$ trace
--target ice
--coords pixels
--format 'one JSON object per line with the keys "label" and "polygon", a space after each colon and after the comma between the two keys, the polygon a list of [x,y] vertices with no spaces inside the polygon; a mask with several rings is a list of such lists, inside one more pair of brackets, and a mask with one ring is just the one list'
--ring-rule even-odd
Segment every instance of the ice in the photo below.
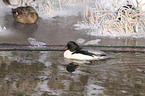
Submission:
{"label": "ice", "polygon": [[7,36],[11,35],[12,37],[13,33],[9,30],[5,27],[6,26],[2,27],[0,25],[0,37],[3,36]]}
{"label": "ice", "polygon": [[0,32],[7,30],[6,29],[6,27],[2,28],[0,25]]}
{"label": "ice", "polygon": [[87,29],[91,29],[92,28],[91,25],[87,24],[80,23],[78,24],[74,24],[75,29],[78,30]]}
{"label": "ice", "polygon": [[123,90],[120,91],[123,93],[127,93],[127,91]]}
{"label": "ice", "polygon": [[37,39],[29,37],[28,40],[28,41],[31,45],[35,45],[33,47],[31,46],[33,48],[38,47],[36,48],[46,47],[43,45],[46,45],[46,43],[37,41],[35,40]]}
{"label": "ice", "polygon": [[100,39],[95,39],[97,40],[92,40],[85,43],[84,45],[98,45],[98,41],[99,42],[102,40]]}
{"label": "ice", "polygon": [[77,42],[80,43],[80,44],[85,42],[85,39],[81,38],[77,39]]}

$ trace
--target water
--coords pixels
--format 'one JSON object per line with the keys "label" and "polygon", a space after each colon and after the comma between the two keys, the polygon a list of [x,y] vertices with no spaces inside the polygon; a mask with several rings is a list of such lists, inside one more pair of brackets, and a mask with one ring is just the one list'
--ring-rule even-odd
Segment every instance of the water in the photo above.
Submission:
{"label": "water", "polygon": [[84,64],[78,65],[79,63],[72,61],[67,60],[63,58],[63,52],[1,52],[0,61],[1,61],[0,66],[0,90],[1,96],[10,96],[13,94],[16,96],[22,95],[23,96],[27,95],[40,96],[50,95],[59,96],[113,96],[125,96],[123,95],[130,96],[136,95],[139,96],[144,96],[145,94],[144,87],[145,89],[145,83],[144,81],[145,69],[144,65],[145,61],[145,55],[142,53],[107,53],[116,57],[105,61],[97,61],[93,63]]}
{"label": "water", "polygon": [[[0,96],[62,96],[145,96],[145,53],[119,53],[107,52],[108,55],[115,57],[104,61],[86,62],[82,62],[78,61],[65,59],[63,56],[63,51],[4,51],[0,51]],[[88,29],[77,30],[75,24],[82,19],[81,15],[55,16],[51,18],[43,19],[45,18],[40,18],[36,24],[28,25],[15,22],[12,17],[8,10],[4,12],[6,13],[0,15],[3,18],[0,18],[1,23],[0,38],[0,43],[25,44],[38,45],[37,47],[28,47],[34,49],[41,46],[40,45],[65,45],[68,41],[72,40],[82,45],[90,45],[119,46],[145,46],[144,38],[130,37],[119,37],[113,38],[88,35]],[[84,48],[88,50],[92,48],[90,48]],[[97,48],[93,48],[93,50],[97,50]]]}

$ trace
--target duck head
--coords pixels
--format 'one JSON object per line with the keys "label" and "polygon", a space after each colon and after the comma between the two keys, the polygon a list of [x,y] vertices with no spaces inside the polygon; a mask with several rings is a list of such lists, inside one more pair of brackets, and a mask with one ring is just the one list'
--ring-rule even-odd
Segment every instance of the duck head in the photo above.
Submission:
{"label": "duck head", "polygon": [[70,41],[66,44],[68,45],[63,49],[66,50],[71,50],[69,51],[73,52],[77,50],[80,49],[79,46],[79,45],[72,41]]}
{"label": "duck head", "polygon": [[14,18],[17,22],[23,23],[27,23],[31,24],[36,22],[38,19],[38,15],[34,8],[30,6],[25,6],[27,7],[19,7],[15,9],[12,9],[12,13]]}

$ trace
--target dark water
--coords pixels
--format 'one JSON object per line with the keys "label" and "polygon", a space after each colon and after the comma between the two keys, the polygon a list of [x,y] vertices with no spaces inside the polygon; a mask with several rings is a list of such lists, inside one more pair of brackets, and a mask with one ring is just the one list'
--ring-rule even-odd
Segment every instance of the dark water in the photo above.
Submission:
{"label": "dark water", "polygon": [[[107,54],[112,56],[116,58],[114,58],[103,61],[89,62],[80,62],[72,60],[68,60],[63,57],[63,52],[59,51],[30,51],[32,52],[26,51],[1,51],[0,54],[0,96],[145,96],[145,53],[118,53],[108,52]],[[86,30],[75,30],[74,24],[80,19],[74,16],[66,17],[58,17],[47,20],[40,19],[36,24],[30,25],[26,25],[14,22],[11,16],[6,16],[5,21],[5,25],[9,31],[9,34],[3,35],[0,36],[0,43],[30,44],[27,38],[35,38],[37,41],[44,42],[47,44],[59,45],[63,44],[64,45],[71,40],[76,41],[80,38],[84,38],[85,42],[92,40],[96,40],[97,38],[101,39],[98,45],[114,45],[137,46],[144,46],[144,38],[137,39],[133,38],[113,38],[113,39],[105,37],[100,37],[90,36],[85,33]]]}

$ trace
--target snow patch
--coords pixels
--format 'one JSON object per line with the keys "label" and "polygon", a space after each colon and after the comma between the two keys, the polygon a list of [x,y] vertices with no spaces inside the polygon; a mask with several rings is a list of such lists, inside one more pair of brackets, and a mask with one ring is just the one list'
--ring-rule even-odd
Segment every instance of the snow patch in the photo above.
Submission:
{"label": "snow patch", "polygon": [[47,44],[43,42],[36,41],[36,39],[34,38],[29,37],[28,40],[28,41],[31,45],[35,45],[33,47],[31,46],[33,48],[37,47],[38,48],[42,48],[46,46],[43,46]]}
{"label": "snow patch", "polygon": [[85,42],[85,39],[81,38],[80,38],[76,40],[78,41],[77,42],[81,44]]}
{"label": "snow patch", "polygon": [[7,30],[6,29],[6,27],[3,27],[3,29],[0,25],[0,32]]}
{"label": "snow patch", "polygon": [[100,39],[95,39],[97,40],[92,40],[85,43],[84,45],[98,45],[98,41],[99,42],[102,40]]}

